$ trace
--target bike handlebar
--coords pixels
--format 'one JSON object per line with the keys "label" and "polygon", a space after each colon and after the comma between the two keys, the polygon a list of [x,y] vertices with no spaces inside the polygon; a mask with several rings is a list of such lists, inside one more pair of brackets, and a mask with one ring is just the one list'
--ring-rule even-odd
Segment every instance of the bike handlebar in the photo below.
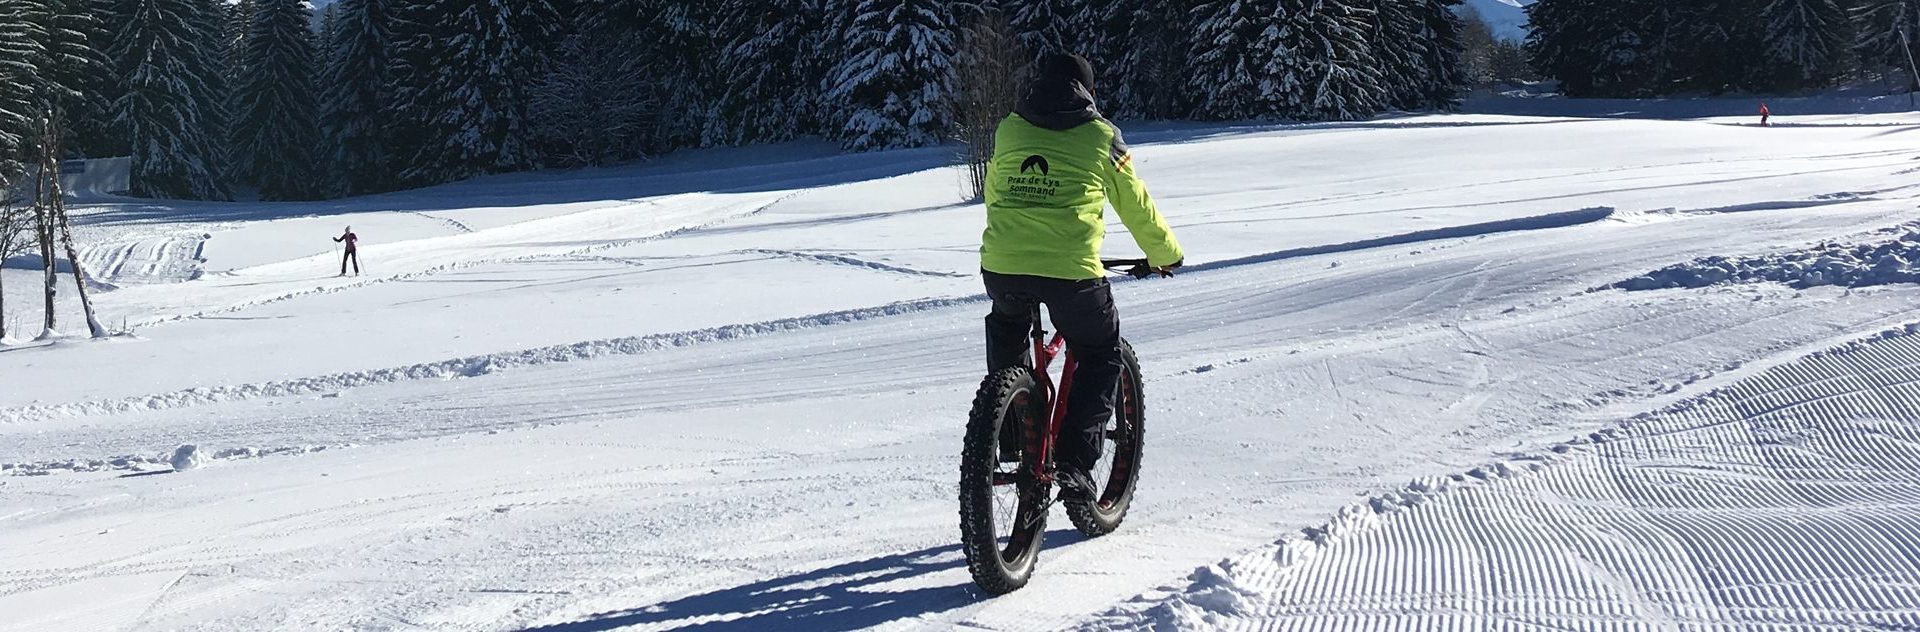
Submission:
{"label": "bike handlebar", "polygon": [[1139,259],[1104,259],[1100,262],[1107,269],[1124,273],[1137,279],[1145,279],[1157,274],[1163,277],[1173,277],[1173,267],[1157,268],[1151,265],[1148,259],[1141,258]]}

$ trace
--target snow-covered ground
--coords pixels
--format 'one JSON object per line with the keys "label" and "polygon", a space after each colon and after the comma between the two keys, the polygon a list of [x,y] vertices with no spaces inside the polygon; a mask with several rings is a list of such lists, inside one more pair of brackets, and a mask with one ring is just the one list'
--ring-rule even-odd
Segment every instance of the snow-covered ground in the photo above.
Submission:
{"label": "snow-covered ground", "polygon": [[[1146,367],[1150,428],[1140,498],[1122,531],[1094,541],[1056,530],[1028,589],[990,600],[970,588],[957,545],[957,459],[965,409],[980,372],[979,206],[961,203],[946,149],[843,156],[812,143],[693,153],[635,167],[496,177],[421,191],[313,204],[163,204],[90,193],[78,216],[86,263],[117,289],[97,294],[104,321],[132,336],[0,345],[0,481],[0,629],[36,629],[739,629],[1168,627],[1481,629],[1507,627],[1916,626],[1913,457],[1920,289],[1901,282],[1855,288],[1751,282],[1637,291],[1604,288],[1711,256],[1761,267],[1838,243],[1869,254],[1920,221],[1915,115],[1824,113],[1816,124],[1758,129],[1743,120],[1465,114],[1302,126],[1146,126],[1131,132],[1141,168],[1190,253],[1191,271],[1175,279],[1115,284],[1126,328]],[[341,278],[330,238],[349,224],[363,237],[364,274]],[[32,272],[6,269],[9,304],[26,303]],[[193,469],[173,472],[177,446],[192,444]]]}

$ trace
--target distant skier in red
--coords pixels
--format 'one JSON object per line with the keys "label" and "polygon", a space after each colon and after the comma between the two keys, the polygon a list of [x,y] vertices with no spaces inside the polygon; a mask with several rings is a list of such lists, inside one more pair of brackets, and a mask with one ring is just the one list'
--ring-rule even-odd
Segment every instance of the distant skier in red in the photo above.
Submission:
{"label": "distant skier in red", "polygon": [[332,239],[336,242],[344,243],[345,247],[339,276],[347,276],[348,262],[352,261],[353,273],[357,276],[360,272],[357,254],[357,236],[348,225],[343,235]]}
{"label": "distant skier in red", "polygon": [[1761,126],[1769,126],[1770,111],[1767,105],[1763,101],[1760,105]]}

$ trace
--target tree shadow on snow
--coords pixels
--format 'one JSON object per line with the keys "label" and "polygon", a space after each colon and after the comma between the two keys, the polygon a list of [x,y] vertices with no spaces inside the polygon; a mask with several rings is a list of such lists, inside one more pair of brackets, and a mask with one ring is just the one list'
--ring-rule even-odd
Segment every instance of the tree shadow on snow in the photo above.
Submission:
{"label": "tree shadow on snow", "polygon": [[1299,121],[1285,122],[1263,121],[1217,122],[1158,121],[1119,122],[1129,144],[1140,146],[1191,144],[1264,134],[1367,130],[1385,131],[1415,129],[1469,128],[1559,125],[1584,122],[1576,119],[1485,121],[1431,120],[1432,113],[1388,113],[1357,121]]}
{"label": "tree shadow on snow", "polygon": [[[892,589],[887,584],[964,567],[958,543],[859,561],[695,595],[632,610],[599,613],[578,621],[531,628],[525,632],[592,632],[644,625],[704,631],[763,630],[853,630],[963,607],[986,598],[969,583]],[[1084,540],[1076,530],[1054,530],[1046,535],[1048,549]]]}
{"label": "tree shadow on snow", "polygon": [[90,209],[73,217],[75,225],[184,221],[227,222],[329,217],[362,213],[447,211],[481,207],[498,208],[591,203],[615,204],[686,193],[748,193],[796,190],[884,179],[954,165],[955,148],[945,146],[854,154],[820,143],[797,142],[789,144],[689,151],[657,160],[617,166],[523,172],[486,176],[430,187],[317,202],[206,202],[118,197],[82,200]]}

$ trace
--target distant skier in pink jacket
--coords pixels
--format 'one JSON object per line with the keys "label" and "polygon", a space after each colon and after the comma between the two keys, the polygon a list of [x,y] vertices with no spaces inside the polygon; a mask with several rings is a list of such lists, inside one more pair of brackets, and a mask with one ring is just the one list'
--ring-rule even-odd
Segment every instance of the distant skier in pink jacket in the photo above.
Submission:
{"label": "distant skier in pink jacket", "polygon": [[352,261],[353,273],[357,276],[360,272],[357,254],[357,236],[349,225],[342,235],[333,239],[336,243],[345,243],[345,247],[339,276],[347,276],[348,262]]}

